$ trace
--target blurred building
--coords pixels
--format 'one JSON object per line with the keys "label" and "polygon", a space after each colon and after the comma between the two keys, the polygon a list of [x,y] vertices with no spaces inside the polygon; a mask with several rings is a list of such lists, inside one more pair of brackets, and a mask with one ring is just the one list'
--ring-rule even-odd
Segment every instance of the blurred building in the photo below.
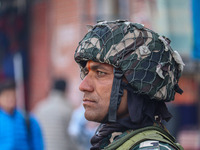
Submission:
{"label": "blurred building", "polygon": [[[70,82],[70,97],[76,107],[81,100],[78,86],[80,82],[79,75],[79,69],[73,59],[74,52],[79,41],[87,31],[86,24],[95,24],[97,20],[104,20],[127,19],[133,22],[141,23],[157,32],[166,36],[171,39],[173,48],[179,52],[183,56],[186,66],[182,77],[179,84],[184,91],[183,95],[177,95],[173,107],[169,106],[178,118],[177,120],[173,120],[169,123],[175,125],[171,128],[176,128],[175,136],[180,137],[184,137],[188,132],[197,134],[192,141],[199,141],[199,132],[200,120],[200,97],[199,93],[200,73],[200,53],[199,49],[200,45],[200,39],[199,38],[200,32],[198,28],[200,11],[196,8],[200,7],[198,0],[120,0],[71,0],[73,1],[64,0],[0,0],[0,78],[2,79],[8,76],[15,77],[14,68],[16,67],[10,62],[18,51],[21,55],[22,59],[25,99],[28,110],[32,110],[37,103],[46,96],[50,86],[50,80],[53,76],[68,78]],[[185,138],[179,138],[181,143],[185,144],[185,149],[192,149],[191,146],[184,143]],[[195,147],[200,147],[198,144],[191,144]]]}

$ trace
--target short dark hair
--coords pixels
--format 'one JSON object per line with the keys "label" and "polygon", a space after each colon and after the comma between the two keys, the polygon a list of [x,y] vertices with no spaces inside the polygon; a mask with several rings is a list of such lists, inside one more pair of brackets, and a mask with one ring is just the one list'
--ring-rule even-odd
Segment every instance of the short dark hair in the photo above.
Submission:
{"label": "short dark hair", "polygon": [[16,88],[16,84],[14,80],[10,79],[6,79],[8,80],[5,80],[1,82],[0,83],[0,95],[3,91],[11,89],[15,89]]}

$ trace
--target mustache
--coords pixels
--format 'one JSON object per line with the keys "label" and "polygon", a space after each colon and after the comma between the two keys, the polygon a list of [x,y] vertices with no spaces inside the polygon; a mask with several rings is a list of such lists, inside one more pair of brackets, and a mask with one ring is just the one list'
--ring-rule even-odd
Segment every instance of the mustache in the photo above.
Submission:
{"label": "mustache", "polygon": [[96,101],[96,96],[85,94],[84,93],[83,100],[84,101]]}

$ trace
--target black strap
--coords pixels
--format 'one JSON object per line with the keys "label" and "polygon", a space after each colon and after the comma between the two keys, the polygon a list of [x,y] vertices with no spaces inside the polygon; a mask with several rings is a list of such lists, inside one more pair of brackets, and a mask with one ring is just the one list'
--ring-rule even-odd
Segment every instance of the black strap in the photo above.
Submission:
{"label": "black strap", "polygon": [[117,109],[118,105],[117,107],[118,101],[120,101],[121,100],[120,87],[123,74],[123,72],[121,70],[117,69],[114,68],[114,76],[112,88],[110,100],[110,102],[108,116],[108,121],[111,122],[116,122],[117,116]]}

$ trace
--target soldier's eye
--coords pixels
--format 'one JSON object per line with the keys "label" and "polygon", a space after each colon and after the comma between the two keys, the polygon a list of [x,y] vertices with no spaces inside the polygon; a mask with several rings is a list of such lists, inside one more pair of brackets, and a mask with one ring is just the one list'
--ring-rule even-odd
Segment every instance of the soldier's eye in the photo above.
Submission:
{"label": "soldier's eye", "polygon": [[102,77],[106,75],[106,73],[101,71],[97,71],[99,70],[95,71],[97,72],[97,76],[100,77]]}

